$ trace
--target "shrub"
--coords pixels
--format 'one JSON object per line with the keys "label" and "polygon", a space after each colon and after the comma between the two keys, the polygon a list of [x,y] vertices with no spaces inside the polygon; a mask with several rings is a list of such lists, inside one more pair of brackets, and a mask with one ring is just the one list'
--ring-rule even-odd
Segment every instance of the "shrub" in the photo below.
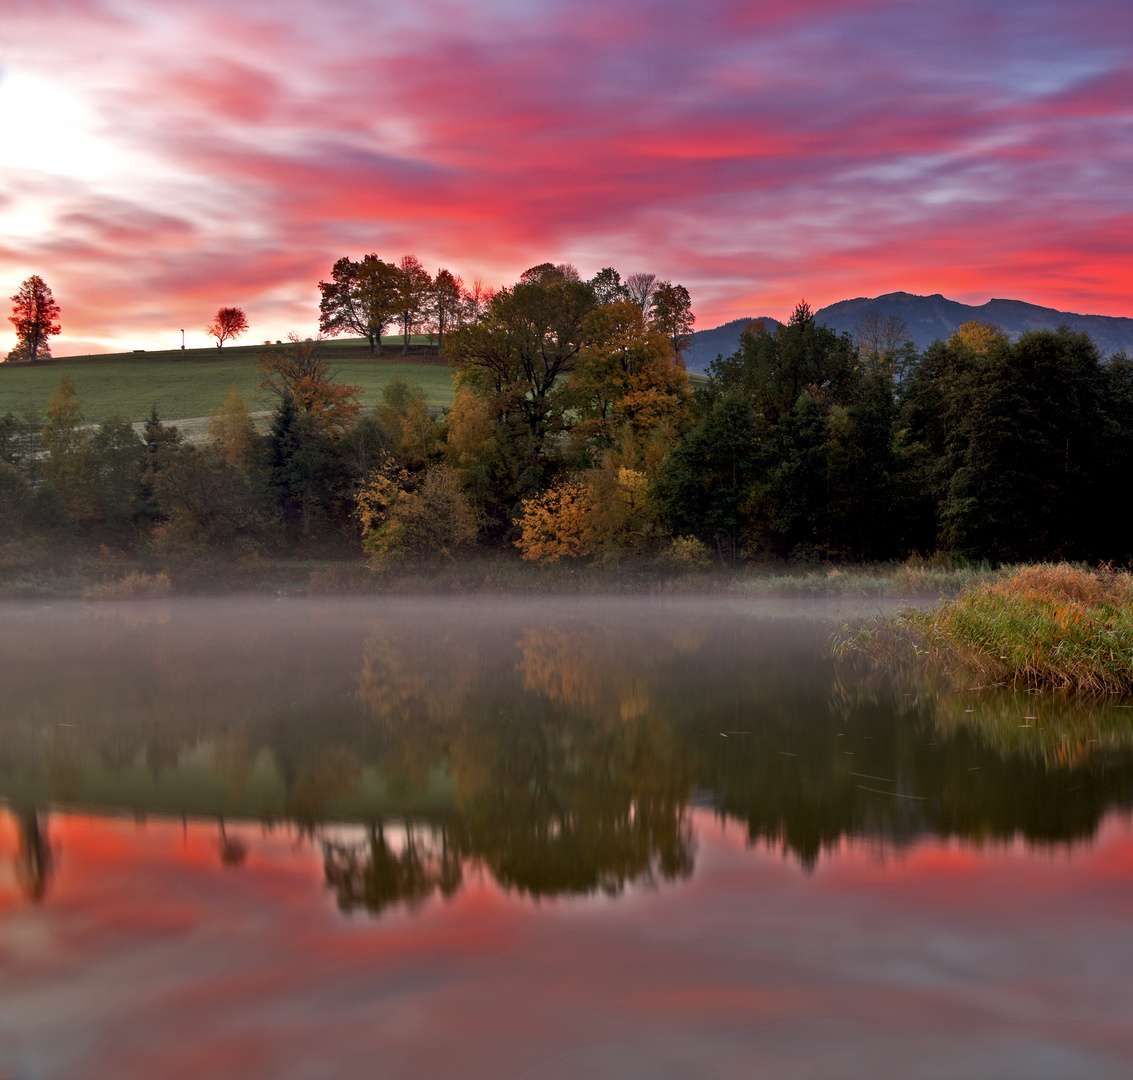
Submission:
{"label": "shrub", "polygon": [[709,566],[712,560],[711,550],[701,540],[691,536],[681,536],[673,539],[666,554],[666,560],[675,566],[689,569],[702,568]]}

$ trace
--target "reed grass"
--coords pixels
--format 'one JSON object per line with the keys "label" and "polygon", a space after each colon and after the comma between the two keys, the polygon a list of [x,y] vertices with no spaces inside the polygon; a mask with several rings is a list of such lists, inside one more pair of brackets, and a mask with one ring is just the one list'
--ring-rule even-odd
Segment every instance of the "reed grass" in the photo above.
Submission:
{"label": "reed grass", "polygon": [[1039,564],[1016,569],[999,580],[975,585],[932,609],[911,609],[845,631],[838,642],[839,652],[862,652],[884,662],[913,657],[926,664],[982,684],[1100,694],[1133,695],[1133,574],[1108,568],[1093,569],[1067,564]]}
{"label": "reed grass", "polygon": [[790,564],[744,567],[732,571],[730,591],[750,595],[801,596],[839,596],[849,598],[922,598],[939,599],[1000,578],[1003,571],[992,569],[989,564],[944,560],[930,560],[914,557],[899,563],[849,564],[836,567],[808,568]]}

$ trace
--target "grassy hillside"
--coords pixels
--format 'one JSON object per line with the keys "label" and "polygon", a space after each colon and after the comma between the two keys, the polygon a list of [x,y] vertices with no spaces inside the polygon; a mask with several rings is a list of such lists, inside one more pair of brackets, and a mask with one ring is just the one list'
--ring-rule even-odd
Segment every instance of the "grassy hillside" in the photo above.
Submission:
{"label": "grassy hillside", "polygon": [[[99,422],[117,413],[130,421],[144,420],[155,405],[163,420],[205,416],[219,407],[233,382],[243,391],[252,410],[273,408],[274,398],[255,398],[262,376],[253,363],[259,352],[290,347],[257,345],[234,347],[63,357],[29,366],[0,364],[0,416],[12,411],[18,415],[30,405],[43,410],[63,373],[73,377],[87,420]],[[391,339],[378,358],[372,358],[364,341],[336,339],[323,344],[331,371],[339,380],[366,388],[360,399],[365,409],[378,402],[387,383],[400,375],[421,386],[429,405],[444,406],[451,402],[451,369],[437,360],[436,350],[423,339],[411,345],[410,356],[402,360],[399,339]]]}

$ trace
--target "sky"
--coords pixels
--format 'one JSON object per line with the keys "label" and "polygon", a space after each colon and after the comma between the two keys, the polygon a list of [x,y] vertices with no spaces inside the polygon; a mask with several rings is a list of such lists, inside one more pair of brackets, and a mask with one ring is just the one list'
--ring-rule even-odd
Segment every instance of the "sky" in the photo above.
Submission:
{"label": "sky", "polygon": [[[1005,296],[1082,313],[1133,316],[1133,5],[1127,0],[567,0],[112,0],[0,0],[0,287],[8,297],[33,272],[46,279],[63,311],[55,355],[138,348],[207,345],[204,328],[220,306],[241,306],[250,320],[249,342],[317,330],[318,283],[341,255],[417,256],[432,273],[441,266],[490,286],[507,285],[537,262],[572,262],[587,277],[603,266],[653,273],[689,288],[699,329],[747,315],[786,317],[802,297],[815,309],[841,299],[902,290],[976,303]],[[0,355],[16,340],[5,323]]]}

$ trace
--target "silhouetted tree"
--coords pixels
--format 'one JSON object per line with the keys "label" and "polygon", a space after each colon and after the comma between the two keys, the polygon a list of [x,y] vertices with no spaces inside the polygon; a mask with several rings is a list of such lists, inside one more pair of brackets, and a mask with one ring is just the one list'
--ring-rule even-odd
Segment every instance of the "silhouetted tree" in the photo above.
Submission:
{"label": "silhouetted tree", "polygon": [[357,263],[344,256],[334,263],[330,282],[320,281],[320,332],[335,335],[345,332],[355,333],[367,339],[372,353],[380,346],[382,335],[397,316],[400,284],[400,272],[397,266],[385,262],[371,253]]}
{"label": "silhouetted tree", "polygon": [[466,309],[466,300],[462,279],[443,267],[438,272],[432,284],[431,312],[433,321],[437,333],[439,353],[443,356],[445,333],[461,323]]}
{"label": "silhouetted tree", "polygon": [[414,255],[405,255],[398,265],[397,315],[404,337],[402,354],[407,355],[411,336],[417,327],[427,322],[430,316],[433,296],[433,281]]}
{"label": "silhouetted tree", "polygon": [[50,289],[39,275],[32,275],[22,283],[17,293],[11,297],[13,308],[8,320],[16,327],[17,345],[7,356],[8,361],[19,361],[36,362],[40,356],[50,356],[49,337],[61,333],[61,327],[58,321],[60,309]]}
{"label": "silhouetted tree", "polygon": [[680,357],[691,341],[695,319],[691,309],[691,300],[687,289],[681,285],[674,285],[667,281],[657,284],[650,303],[649,316],[650,326],[668,337],[675,354]]}
{"label": "silhouetted tree", "polygon": [[236,307],[222,307],[218,311],[212,323],[205,328],[208,335],[216,339],[217,347],[221,348],[226,340],[232,339],[242,334],[248,330],[249,324],[243,309]]}

